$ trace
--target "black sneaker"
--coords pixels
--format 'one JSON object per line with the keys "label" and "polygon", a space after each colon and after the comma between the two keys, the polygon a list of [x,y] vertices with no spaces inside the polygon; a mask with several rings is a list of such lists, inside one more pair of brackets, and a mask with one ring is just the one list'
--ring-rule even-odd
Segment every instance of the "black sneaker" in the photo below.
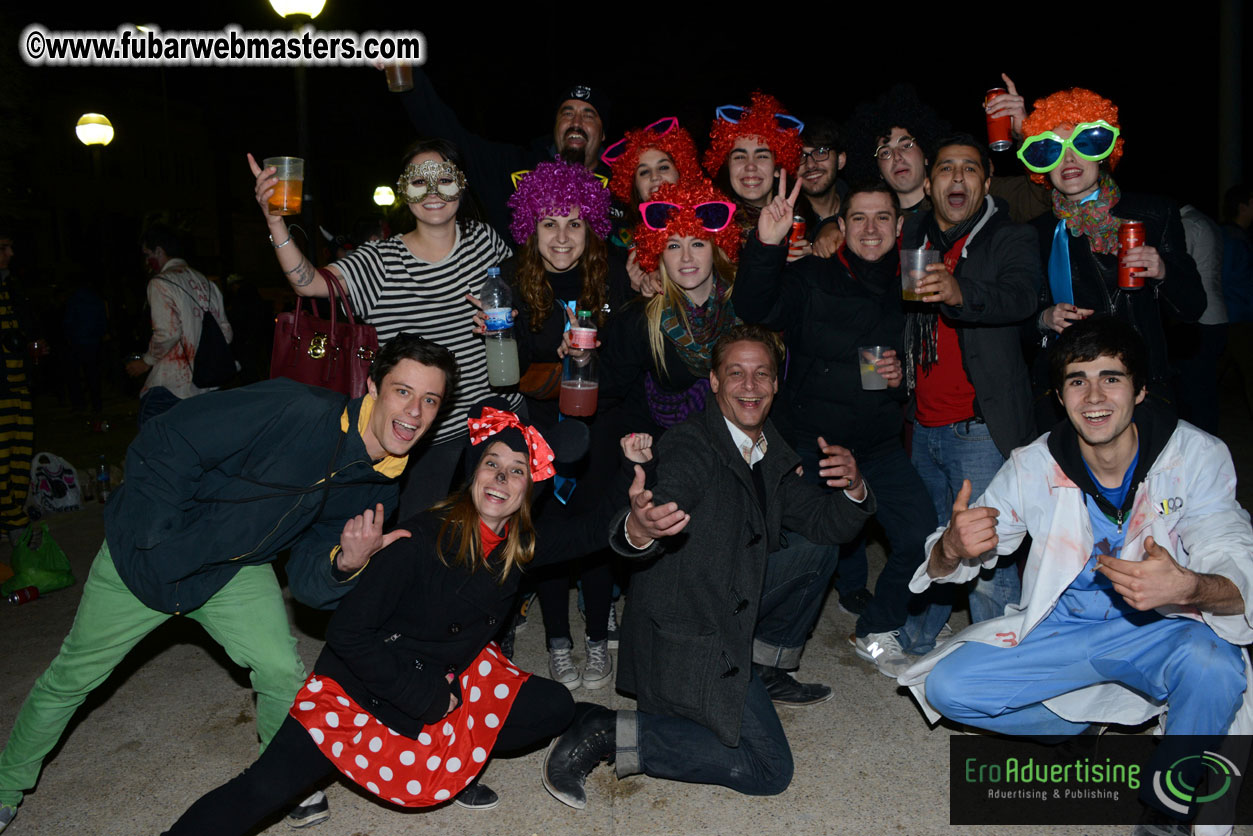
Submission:
{"label": "black sneaker", "polygon": [[596,704],[579,702],[572,725],[550,745],[542,767],[542,777],[545,788],[561,802],[576,809],[583,809],[586,805],[585,783],[587,775],[602,761],[613,762],[616,752],[616,712]]}
{"label": "black sneaker", "polygon": [[860,616],[873,600],[873,595],[867,588],[862,588],[846,595],[840,593],[837,604],[840,610],[851,615]]}
{"label": "black sneaker", "polygon": [[16,815],[17,811],[16,807],[5,805],[0,805],[0,831],[2,831],[12,822]]}
{"label": "black sneaker", "polygon": [[304,828],[319,824],[329,819],[329,804],[324,792],[318,790],[303,801],[287,814],[285,821],[291,828]]}
{"label": "black sneaker", "polygon": [[498,794],[488,787],[482,784],[477,779],[460,791],[454,798],[454,804],[468,809],[481,810],[497,807],[500,801]]}
{"label": "black sneaker", "polygon": [[762,680],[773,702],[777,705],[798,706],[811,705],[827,701],[834,696],[831,687],[818,683],[801,683],[784,670],[753,663],[753,673]]}

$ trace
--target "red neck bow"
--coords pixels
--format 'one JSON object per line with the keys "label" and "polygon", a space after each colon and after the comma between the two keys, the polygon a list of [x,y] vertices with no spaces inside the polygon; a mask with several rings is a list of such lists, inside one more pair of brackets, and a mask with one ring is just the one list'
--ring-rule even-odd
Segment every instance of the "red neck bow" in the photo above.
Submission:
{"label": "red neck bow", "polygon": [[553,451],[538,430],[521,422],[515,413],[484,406],[481,417],[471,417],[467,419],[471,443],[476,446],[492,436],[511,428],[516,428],[521,434],[526,444],[532,482],[539,482],[555,476],[555,469],[552,463],[555,457]]}

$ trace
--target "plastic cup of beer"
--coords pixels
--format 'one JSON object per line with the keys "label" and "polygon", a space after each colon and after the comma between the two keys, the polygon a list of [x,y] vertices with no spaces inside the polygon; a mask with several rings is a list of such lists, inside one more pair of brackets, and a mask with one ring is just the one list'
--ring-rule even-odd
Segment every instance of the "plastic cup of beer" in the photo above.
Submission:
{"label": "plastic cup of beer", "polygon": [[303,174],[304,160],[296,157],[274,157],[263,160],[263,167],[274,167],[277,171],[274,191],[268,198],[267,207],[270,214],[285,216],[300,214],[303,189]]}
{"label": "plastic cup of beer", "polygon": [[915,291],[915,286],[926,274],[927,265],[940,262],[940,255],[938,250],[923,248],[919,249],[901,249],[901,265],[902,299],[906,301],[922,301],[923,297]]}
{"label": "plastic cup of beer", "polygon": [[883,390],[887,388],[887,381],[878,373],[876,365],[878,361],[882,359],[885,351],[889,350],[890,346],[862,346],[858,348],[861,383],[863,390]]}
{"label": "plastic cup of beer", "polygon": [[397,62],[385,64],[385,70],[389,92],[404,92],[413,88],[412,66],[408,63]]}

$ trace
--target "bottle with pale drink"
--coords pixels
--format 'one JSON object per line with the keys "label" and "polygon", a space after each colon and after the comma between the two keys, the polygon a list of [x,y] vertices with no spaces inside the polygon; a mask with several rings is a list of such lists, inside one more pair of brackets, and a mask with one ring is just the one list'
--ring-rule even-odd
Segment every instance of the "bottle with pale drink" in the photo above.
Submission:
{"label": "bottle with pale drink", "polygon": [[517,384],[520,376],[517,346],[513,331],[512,301],[509,286],[500,276],[500,267],[490,267],[480,297],[485,318],[485,345],[489,384],[494,387],[505,387]]}
{"label": "bottle with pale drink", "polygon": [[581,310],[577,312],[576,322],[571,331],[572,352],[564,359],[558,406],[562,413],[570,416],[589,417],[595,415],[598,399],[599,361],[595,350],[597,330],[590,311]]}

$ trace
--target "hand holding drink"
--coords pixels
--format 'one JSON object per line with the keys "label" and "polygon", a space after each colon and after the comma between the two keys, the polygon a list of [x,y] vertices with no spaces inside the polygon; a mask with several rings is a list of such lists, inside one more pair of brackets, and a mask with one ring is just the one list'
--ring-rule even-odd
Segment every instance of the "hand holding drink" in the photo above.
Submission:
{"label": "hand holding drink", "polygon": [[924,301],[923,296],[917,292],[916,285],[927,276],[927,265],[939,263],[940,255],[937,250],[925,248],[919,249],[901,249],[901,265],[902,299],[906,301]]}
{"label": "hand holding drink", "polygon": [[269,216],[297,215],[300,211],[303,191],[303,159],[291,157],[278,157],[266,158],[260,166],[251,154],[247,154],[251,171],[256,179],[255,196],[263,211]]}

